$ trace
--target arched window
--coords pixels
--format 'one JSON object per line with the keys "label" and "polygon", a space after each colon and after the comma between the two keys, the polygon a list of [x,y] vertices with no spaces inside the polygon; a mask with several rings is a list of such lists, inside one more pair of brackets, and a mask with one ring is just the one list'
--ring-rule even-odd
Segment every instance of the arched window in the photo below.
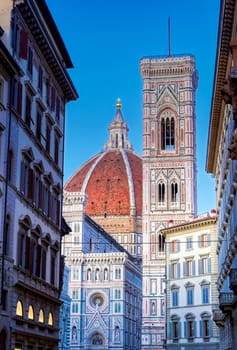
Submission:
{"label": "arched window", "polygon": [[174,117],[168,116],[166,118],[164,117],[161,118],[161,149],[164,150],[174,150],[175,148],[175,122]]}
{"label": "arched window", "polygon": [[34,310],[32,305],[29,305],[28,314],[28,319],[33,320],[34,320]]}
{"label": "arched window", "polygon": [[71,333],[72,335],[72,341],[76,341],[77,339],[77,330],[76,326],[73,326],[72,329]]}
{"label": "arched window", "polygon": [[21,301],[19,299],[16,306],[16,315],[19,316],[23,317],[23,305]]}
{"label": "arched window", "polygon": [[49,326],[53,326],[53,315],[50,311],[48,317],[48,324]]}
{"label": "arched window", "polygon": [[27,216],[24,219],[20,221],[20,226],[18,239],[19,243],[18,245],[19,249],[18,250],[18,263],[21,268],[27,270],[29,270],[30,266],[30,238],[28,234],[28,232],[31,226],[31,223]]}
{"label": "arched window", "polygon": [[104,280],[108,280],[108,270],[106,267],[104,270]]}
{"label": "arched window", "polygon": [[171,202],[176,203],[178,203],[179,199],[178,192],[178,184],[176,182],[172,182],[174,183],[171,183]]}
{"label": "arched window", "polygon": [[39,313],[39,317],[38,321],[41,323],[44,323],[45,322],[45,318],[43,309],[40,309]]}
{"label": "arched window", "polygon": [[91,280],[91,270],[92,269],[88,268],[87,273],[87,280]]}
{"label": "arched window", "polygon": [[158,202],[162,204],[163,203],[165,202],[165,185],[163,183],[159,183],[158,186]]}
{"label": "arched window", "polygon": [[104,343],[104,341],[102,335],[98,333],[94,334],[92,337],[92,342],[91,340],[92,345],[103,345]]}
{"label": "arched window", "polygon": [[200,337],[207,338],[211,337],[212,335],[212,323],[211,316],[208,312],[204,312],[201,314],[200,327]]}
{"label": "arched window", "polygon": [[185,316],[186,320],[184,323],[184,335],[188,340],[189,341],[193,341],[193,339],[196,335],[196,324],[195,317],[194,315],[190,313]]}
{"label": "arched window", "polygon": [[176,339],[180,338],[181,334],[181,325],[179,320],[181,319],[176,315],[172,315],[171,318],[171,338],[174,340],[178,340]]}
{"label": "arched window", "polygon": [[95,273],[95,280],[99,281],[98,280],[100,279],[100,273],[99,268],[96,268]]}

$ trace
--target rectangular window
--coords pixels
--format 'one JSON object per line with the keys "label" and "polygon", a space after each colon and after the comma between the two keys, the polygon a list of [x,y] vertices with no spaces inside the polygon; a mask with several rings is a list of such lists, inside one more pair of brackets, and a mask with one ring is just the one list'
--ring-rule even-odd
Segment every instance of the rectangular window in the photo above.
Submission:
{"label": "rectangular window", "polygon": [[194,336],[194,322],[192,321],[188,321],[187,324],[188,338],[193,338]]}
{"label": "rectangular window", "polygon": [[208,257],[202,257],[199,261],[199,274],[206,274],[211,273],[211,259]]}
{"label": "rectangular window", "polygon": [[26,197],[28,194],[28,188],[29,172],[30,166],[28,162],[24,160],[22,160],[21,165],[20,186],[20,190]]}
{"label": "rectangular window", "polygon": [[12,106],[19,115],[21,116],[22,110],[22,86],[21,82],[15,79],[13,79],[12,92],[12,99],[11,104]]}
{"label": "rectangular window", "polygon": [[210,290],[209,286],[202,286],[202,303],[205,304],[209,304],[209,294]]}
{"label": "rectangular window", "polygon": [[186,276],[192,276],[192,262],[193,261],[190,260],[186,261]]}
{"label": "rectangular window", "polygon": [[120,313],[121,311],[121,306],[120,302],[115,302],[115,313]]}
{"label": "rectangular window", "polygon": [[28,54],[27,65],[27,69],[28,73],[32,76],[33,72],[33,51],[31,47],[29,45],[28,50]]}
{"label": "rectangular window", "polygon": [[194,300],[192,299],[194,299],[193,296],[194,292],[193,288],[187,288],[187,305],[193,305]]}
{"label": "rectangular window", "polygon": [[49,155],[50,153],[51,137],[51,126],[49,122],[47,122],[46,125],[46,150],[48,153]]}
{"label": "rectangular window", "polygon": [[80,223],[78,222],[74,222],[74,232],[80,232]]}
{"label": "rectangular window", "polygon": [[191,259],[189,259],[183,262],[183,276],[185,277],[194,276],[195,274],[195,261]]}
{"label": "rectangular window", "polygon": [[173,262],[170,266],[171,268],[170,275],[172,279],[176,279],[180,277],[180,264],[176,262]]}
{"label": "rectangular window", "polygon": [[57,121],[59,121],[60,113],[60,100],[58,96],[56,99],[56,117]]}
{"label": "rectangular window", "polygon": [[49,108],[50,105],[50,82],[48,78],[46,81],[46,103]]}
{"label": "rectangular window", "polygon": [[38,109],[37,113],[36,122],[36,135],[37,139],[41,144],[41,139],[42,135],[41,131],[42,125],[42,112]]}
{"label": "rectangular window", "polygon": [[116,268],[115,271],[115,279],[121,279],[121,269],[120,268]]}
{"label": "rectangular window", "polygon": [[178,296],[179,293],[178,290],[172,290],[172,305],[173,307],[177,307],[179,305]]}
{"label": "rectangular window", "polygon": [[42,92],[43,84],[43,71],[41,66],[39,66],[38,75],[38,88],[39,92]]}
{"label": "rectangular window", "polygon": [[205,233],[206,234],[203,234],[198,237],[199,247],[200,248],[204,248],[210,246],[210,235]]}
{"label": "rectangular window", "polygon": [[42,254],[42,249],[41,245],[37,244],[36,263],[36,276],[40,277],[41,262]]}
{"label": "rectangular window", "polygon": [[55,134],[54,147],[54,160],[57,165],[59,164],[59,139],[58,135]]}
{"label": "rectangular window", "polygon": [[79,269],[77,268],[73,268],[72,273],[72,280],[79,280],[79,275],[80,277],[79,273]]}
{"label": "rectangular window", "polygon": [[7,170],[7,177],[9,182],[11,182],[12,178],[13,162],[13,154],[12,150],[9,150],[8,155]]}
{"label": "rectangular window", "polygon": [[46,277],[46,267],[47,257],[47,253],[45,249],[42,249],[42,260],[41,271],[41,275],[42,279],[44,279],[45,281]]}
{"label": "rectangular window", "polygon": [[32,98],[27,92],[26,96],[26,100],[25,113],[25,122],[28,127],[31,128],[31,124],[32,120],[31,115],[32,99]]}
{"label": "rectangular window", "polygon": [[180,248],[180,242],[177,240],[173,240],[171,243],[171,252],[174,253],[179,252]]}
{"label": "rectangular window", "polygon": [[173,324],[173,339],[175,339],[179,338],[179,323],[178,321],[174,321]]}
{"label": "rectangular window", "polygon": [[72,306],[72,313],[78,313],[79,311],[79,303],[74,303],[73,301]]}
{"label": "rectangular window", "polygon": [[192,237],[188,237],[186,240],[186,248],[187,250],[191,250],[192,248]]}
{"label": "rectangular window", "polygon": [[21,38],[20,35],[21,34],[19,26],[15,23],[17,20],[16,16],[13,20],[13,26],[14,30],[12,30],[12,39],[11,37],[12,43],[12,47],[15,54],[19,55],[20,51]]}
{"label": "rectangular window", "polygon": [[[22,59],[26,60],[27,59],[28,45],[28,33],[26,31],[22,30],[20,32],[20,46],[19,43],[16,45],[19,45],[19,55]],[[19,34],[16,35],[19,37]]]}
{"label": "rectangular window", "polygon": [[79,299],[79,290],[77,289],[73,289],[72,292],[72,299],[75,300]]}
{"label": "rectangular window", "polygon": [[203,336],[205,337],[209,337],[210,335],[210,324],[209,326],[210,321],[208,320],[203,320]]}
{"label": "rectangular window", "polygon": [[121,297],[121,290],[119,289],[115,289],[115,299],[120,299]]}
{"label": "rectangular window", "polygon": [[50,271],[50,280],[51,284],[53,284],[54,286],[55,282],[55,273],[56,261],[56,257],[52,255],[51,256]]}
{"label": "rectangular window", "polygon": [[52,85],[51,88],[51,104],[50,106],[52,111],[55,111],[55,107],[56,97],[55,89]]}

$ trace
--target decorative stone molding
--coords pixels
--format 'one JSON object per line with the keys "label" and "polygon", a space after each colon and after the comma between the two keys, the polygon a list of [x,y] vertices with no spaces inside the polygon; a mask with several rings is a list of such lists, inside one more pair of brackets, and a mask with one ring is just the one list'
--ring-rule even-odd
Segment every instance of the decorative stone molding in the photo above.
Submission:
{"label": "decorative stone molding", "polygon": [[231,69],[229,78],[225,81],[223,86],[221,90],[221,94],[223,99],[226,104],[231,104],[232,106],[234,120],[237,122],[237,36],[234,36],[230,42],[230,46],[232,54],[232,67]]}
{"label": "decorative stone molding", "polygon": [[231,143],[228,149],[229,151],[229,155],[232,160],[237,160],[237,131],[235,130],[232,136]]}

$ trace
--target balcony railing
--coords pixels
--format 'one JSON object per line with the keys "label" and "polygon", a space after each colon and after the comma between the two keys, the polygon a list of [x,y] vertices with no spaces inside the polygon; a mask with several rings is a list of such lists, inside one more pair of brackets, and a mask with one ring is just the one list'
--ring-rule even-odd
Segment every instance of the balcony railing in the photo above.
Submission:
{"label": "balcony railing", "polygon": [[235,292],[233,293],[237,294],[237,269],[231,269],[230,274],[230,288]]}
{"label": "balcony railing", "polygon": [[236,300],[236,297],[233,292],[221,292],[219,296],[219,306],[220,308],[224,313],[231,312],[231,311]]}
{"label": "balcony railing", "polygon": [[213,320],[217,325],[218,326],[224,326],[225,320],[225,316],[221,310],[213,310]]}

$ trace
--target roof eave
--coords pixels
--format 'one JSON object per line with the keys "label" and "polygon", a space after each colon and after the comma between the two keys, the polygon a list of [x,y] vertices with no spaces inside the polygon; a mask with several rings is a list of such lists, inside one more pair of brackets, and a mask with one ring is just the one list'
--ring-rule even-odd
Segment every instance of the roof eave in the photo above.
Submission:
{"label": "roof eave", "polygon": [[221,92],[221,88],[223,87],[225,79],[228,77],[228,68],[230,65],[231,60],[230,51],[230,42],[232,37],[234,17],[235,11],[235,0],[222,0],[220,8],[219,26],[218,30],[216,59],[215,68],[213,89],[212,96],[211,113],[209,125],[208,141],[206,163],[206,172],[214,174],[215,172],[216,163],[217,155],[217,149],[219,142],[220,133],[220,129],[222,125],[222,121],[224,109],[224,103],[222,99]]}

